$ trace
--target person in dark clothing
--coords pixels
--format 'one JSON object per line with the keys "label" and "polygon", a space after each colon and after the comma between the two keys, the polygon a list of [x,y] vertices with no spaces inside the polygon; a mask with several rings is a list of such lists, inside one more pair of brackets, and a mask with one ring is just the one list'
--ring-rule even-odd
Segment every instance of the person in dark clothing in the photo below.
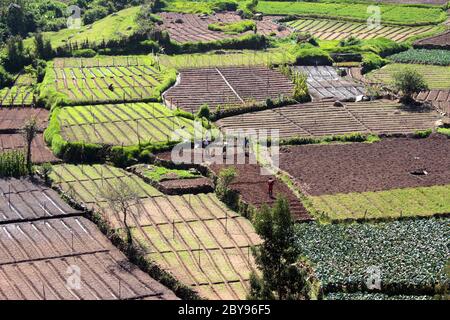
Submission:
{"label": "person in dark clothing", "polygon": [[270,198],[273,198],[273,189],[275,182],[276,181],[272,178],[269,178],[268,183],[268,193]]}

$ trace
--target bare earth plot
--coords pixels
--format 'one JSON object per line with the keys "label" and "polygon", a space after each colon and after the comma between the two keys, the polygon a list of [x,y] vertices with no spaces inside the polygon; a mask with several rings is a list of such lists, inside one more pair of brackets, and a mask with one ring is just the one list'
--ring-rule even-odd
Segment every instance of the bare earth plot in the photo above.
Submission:
{"label": "bare earth plot", "polygon": [[0,131],[15,131],[21,129],[29,118],[35,118],[37,122],[40,131],[43,131],[47,126],[49,114],[49,110],[38,108],[20,108],[16,107],[12,108],[4,107],[6,108],[0,108]]}
{"label": "bare earth plot", "polygon": [[99,188],[104,188],[118,179],[131,179],[137,184],[141,194],[140,204],[136,205],[128,222],[133,228],[134,239],[145,251],[149,260],[154,261],[181,281],[197,290],[201,296],[212,299],[244,299],[248,291],[250,272],[255,269],[250,247],[259,244],[260,240],[249,221],[226,208],[214,194],[206,194],[175,196],[166,196],[136,177],[120,169],[100,165],[84,166],[61,165],[55,167],[53,175],[54,182],[78,201],[96,209],[115,227],[121,229],[123,225],[121,215],[110,208],[99,195]]}
{"label": "bare earth plot", "polygon": [[[2,194],[0,212],[1,221],[0,236],[0,300],[80,300],[131,299],[176,299],[175,294],[151,278],[129,262],[124,255],[117,250],[92,222],[80,216],[81,213],[71,208],[59,198],[56,192],[43,186],[24,180],[0,180],[0,187]],[[69,277],[79,270],[80,280],[79,285]]]}
{"label": "bare earth plot", "polygon": [[433,135],[426,139],[396,138],[384,139],[380,142],[325,145],[295,146],[285,148],[280,155],[280,168],[289,173],[295,180],[300,189],[309,197],[315,210],[333,219],[350,219],[367,217],[391,217],[441,214],[450,212],[450,166],[448,161],[450,154],[450,140],[442,135]]}
{"label": "bare earth plot", "polygon": [[429,91],[424,91],[419,93],[415,98],[416,99],[420,101],[424,101],[431,102],[432,105],[437,108],[448,116],[450,116],[450,90],[431,90]]}
{"label": "bare earth plot", "polygon": [[433,111],[415,112],[402,109],[401,105],[391,101],[373,101],[375,102],[345,103],[344,107],[336,107],[329,102],[303,104],[244,114],[225,118],[215,122],[222,130],[229,129],[280,129],[280,138],[301,137],[320,137],[358,132],[363,133],[388,134],[401,133],[409,133],[434,127],[439,115]]}
{"label": "bare earth plot", "polygon": [[307,75],[307,80],[309,92],[312,97],[313,101],[331,99],[345,101],[355,100],[357,96],[365,95],[366,91],[363,85],[351,80],[340,77],[337,73],[336,69],[330,66],[297,66],[299,67],[294,67],[294,69]]}
{"label": "bare earth plot", "polygon": [[[208,29],[208,25],[216,23],[231,23],[243,21],[240,16],[234,13],[216,13],[212,15],[202,17],[196,14],[188,14],[163,12],[159,14],[163,20],[162,29],[168,32],[171,39],[179,43],[194,42],[206,42],[230,38],[234,38],[249,34],[254,34],[253,30],[242,33],[231,34],[218,31],[213,31]],[[273,21],[276,17],[264,17],[262,21],[255,21],[257,28],[257,33],[267,36],[272,35],[279,37],[285,37],[290,35],[291,31],[285,27],[281,27]]]}
{"label": "bare earth plot", "polygon": [[[97,143],[111,145],[135,145],[150,142],[154,143],[181,140],[181,135],[186,138],[192,137],[194,130],[194,124],[193,120],[175,115],[174,111],[160,104],[129,103],[131,104],[126,104],[83,106],[68,107],[62,108],[58,116],[59,121],[61,128],[62,136],[68,141],[87,141],[91,143]],[[179,135],[175,134],[175,131],[180,131]],[[181,130],[186,133],[183,136]]]}
{"label": "bare earth plot", "polygon": [[225,107],[233,107],[240,106],[251,103],[262,102],[269,98],[275,100],[281,97],[287,98],[292,97],[294,88],[292,82],[278,71],[262,67],[224,67],[220,68],[187,69],[181,71],[178,84],[170,89],[163,95],[166,103],[174,108],[178,107],[189,112],[196,112],[203,104],[207,104],[214,111],[218,106]]}
{"label": "bare earth plot", "polygon": [[286,25],[298,32],[308,32],[314,36],[322,40],[339,40],[354,36],[361,39],[371,39],[379,37],[383,37],[398,41],[406,41],[408,38],[429,32],[436,28],[435,26],[408,27],[402,26],[381,26],[376,28],[372,28],[366,24],[334,20],[312,19],[300,19],[287,22]]}
{"label": "bare earth plot", "polygon": [[418,48],[435,49],[450,49],[450,30],[447,31],[437,35],[418,40],[414,42],[414,47]]}
{"label": "bare earth plot", "polygon": [[[271,206],[275,203],[277,196],[282,195],[289,201],[290,210],[294,220],[299,221],[307,221],[312,219],[300,201],[290,189],[280,180],[273,176],[261,175],[260,165],[245,164],[227,165],[217,165],[215,164],[210,166],[213,171],[217,174],[224,168],[229,167],[234,167],[238,172],[236,180],[231,184],[231,188],[239,192],[244,201],[259,208],[264,204]],[[274,192],[274,198],[269,197],[268,192],[268,184],[267,184],[269,177],[275,179]]]}
{"label": "bare earth plot", "polygon": [[[60,160],[55,157],[50,149],[46,145],[44,141],[42,132],[38,134],[33,141],[31,151],[32,149],[32,162],[35,163],[56,162]],[[24,150],[26,147],[22,134],[18,133],[12,134],[0,134],[0,151],[20,150]]]}

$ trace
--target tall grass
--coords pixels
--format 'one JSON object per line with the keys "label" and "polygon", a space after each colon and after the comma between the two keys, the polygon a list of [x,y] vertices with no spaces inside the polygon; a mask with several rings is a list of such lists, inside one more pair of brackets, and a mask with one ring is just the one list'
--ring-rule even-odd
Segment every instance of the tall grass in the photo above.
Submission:
{"label": "tall grass", "polygon": [[0,153],[0,178],[9,177],[16,177],[16,178],[27,175],[27,170],[26,159],[25,155],[23,151],[14,150]]}

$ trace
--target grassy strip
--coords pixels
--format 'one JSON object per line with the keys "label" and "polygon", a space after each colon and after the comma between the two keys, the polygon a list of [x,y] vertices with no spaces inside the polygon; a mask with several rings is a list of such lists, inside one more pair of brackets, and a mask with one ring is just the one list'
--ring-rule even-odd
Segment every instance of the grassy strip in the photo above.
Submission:
{"label": "grassy strip", "polygon": [[268,45],[268,41],[264,35],[256,34],[249,34],[236,38],[230,38],[212,41],[204,42],[194,42],[178,43],[174,41],[170,41],[170,47],[166,49],[172,54],[193,53],[198,53],[213,50],[229,49],[236,50],[258,50],[264,48]]}
{"label": "grassy strip", "polygon": [[437,132],[444,135],[448,136],[450,139],[450,128],[437,128]]}
{"label": "grassy strip", "polygon": [[209,30],[223,32],[227,34],[237,34],[246,32],[252,30],[254,30],[256,26],[256,22],[249,20],[243,20],[241,21],[228,23],[220,22],[207,25]]}
{"label": "grassy strip", "polygon": [[447,215],[450,211],[450,198],[447,196],[450,192],[450,185],[444,186],[420,187],[413,188],[395,189],[383,191],[341,194],[314,196],[310,196],[309,198],[319,216],[324,217],[328,220],[333,221],[360,220],[362,221],[373,220],[379,220],[401,218],[423,216]]}

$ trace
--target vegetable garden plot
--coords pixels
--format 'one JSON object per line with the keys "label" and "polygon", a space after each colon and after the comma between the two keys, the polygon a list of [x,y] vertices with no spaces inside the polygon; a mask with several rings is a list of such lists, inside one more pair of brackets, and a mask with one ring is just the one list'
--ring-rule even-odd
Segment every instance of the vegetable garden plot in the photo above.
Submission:
{"label": "vegetable garden plot", "polygon": [[264,17],[262,21],[242,20],[238,14],[229,12],[223,13],[217,13],[207,16],[202,16],[194,14],[184,14],[165,12],[159,14],[163,21],[161,28],[169,33],[171,39],[179,43],[194,42],[206,42],[230,38],[234,38],[249,34],[253,34],[255,30],[250,30],[242,32],[226,32],[209,30],[208,26],[212,24],[218,24],[243,23],[244,21],[255,22],[257,33],[267,36],[285,37],[290,35],[290,29],[283,27],[274,22],[275,17]]}
{"label": "vegetable garden plot", "polygon": [[300,19],[287,22],[286,25],[298,32],[307,32],[322,40],[339,40],[348,38],[352,36],[362,39],[371,39],[379,37],[382,37],[401,42],[406,40],[412,37],[431,32],[437,28],[434,26],[409,27],[403,26],[388,26],[388,25],[372,28],[366,24],[334,20],[310,19]]}
{"label": "vegetable garden plot", "polygon": [[177,107],[190,112],[197,112],[202,105],[206,104],[213,110],[220,106],[222,108],[242,106],[251,104],[265,102],[268,97],[274,101],[281,98],[291,98],[294,91],[294,87],[291,81],[279,72],[262,67],[222,67],[218,68],[187,69],[181,71],[179,83],[167,91],[164,95],[165,102],[174,108]]}
{"label": "vegetable garden plot", "polygon": [[269,110],[254,112],[225,118],[215,122],[222,130],[231,129],[279,129],[280,138],[305,137],[322,137],[360,132],[359,133],[393,134],[398,133],[412,133],[418,130],[423,130],[434,127],[436,122],[439,118],[439,114],[431,110],[422,112],[413,112],[402,108],[400,104],[390,101],[373,101],[375,102],[346,103],[344,107],[335,107],[331,102],[312,103],[288,106]]}
{"label": "vegetable garden plot", "polygon": [[78,212],[70,207],[58,196],[56,192],[51,189],[39,184],[35,184],[27,180],[11,179],[0,179],[0,222],[3,223],[15,221],[26,221],[54,217],[63,217],[78,214]]}
{"label": "vegetable garden plot", "polygon": [[[145,251],[149,260],[154,261],[181,281],[197,290],[203,297],[215,299],[244,299],[249,288],[249,277],[254,265],[250,247],[259,244],[260,240],[249,221],[230,210],[212,194],[186,195],[180,196],[164,196],[142,181],[119,169],[100,165],[84,166],[61,165],[55,167],[52,177],[57,185],[69,194],[73,194],[75,199],[98,211],[117,228],[123,230],[123,217],[100,198],[98,190],[107,186],[120,177],[127,176],[142,189],[147,188],[142,194],[141,202],[132,208],[132,213],[129,217],[129,224],[132,228],[134,239]],[[102,186],[101,175],[105,177]]]}
{"label": "vegetable garden plot", "polygon": [[84,141],[92,143],[96,143],[112,145],[135,145],[150,142],[154,143],[181,140],[185,138],[190,140],[193,136],[194,130],[194,121],[180,116],[177,116],[174,111],[160,104],[154,104],[134,103],[132,104],[104,105],[68,107],[62,108],[59,114],[59,121],[61,128],[62,136],[68,141]]}
{"label": "vegetable garden plot", "polygon": [[309,92],[313,99],[313,101],[317,100],[332,99],[343,101],[355,100],[357,96],[365,95],[366,91],[363,85],[359,84],[354,81],[340,77],[337,73],[336,69],[330,66],[297,66],[299,67],[294,67],[294,69],[307,75],[307,80]]}
{"label": "vegetable garden plot", "polygon": [[21,129],[29,118],[35,118],[40,131],[43,131],[47,126],[48,119],[49,115],[49,111],[45,109],[37,108],[18,108],[16,107],[12,108],[4,107],[0,109],[0,131],[15,131]]}
{"label": "vegetable garden plot", "polygon": [[[32,162],[35,163],[56,162],[60,160],[55,157],[50,149],[46,145],[44,141],[42,133],[38,133],[34,140],[33,140],[31,149],[32,153]],[[0,134],[0,151],[19,150],[25,150],[26,146],[23,136],[19,133],[12,134]]]}
{"label": "vegetable garden plot", "polygon": [[366,285],[369,267],[379,267],[381,274],[381,293],[395,295],[433,295],[437,284],[444,284],[448,280],[445,271],[445,266],[449,258],[449,218],[440,219],[432,218],[430,219],[417,219],[371,224],[367,223],[347,224],[297,224],[296,229],[298,238],[297,243],[302,252],[315,264],[316,272],[326,292],[354,292],[365,291],[370,293]]}
{"label": "vegetable garden plot", "polygon": [[366,74],[366,78],[370,81],[374,81],[380,83],[391,85],[393,81],[393,74],[400,71],[408,68],[416,70],[418,73],[422,74],[429,88],[433,90],[437,89],[446,90],[450,89],[450,66],[437,66],[429,65],[407,64],[402,64],[392,63],[394,64],[389,64],[380,69],[371,72]]}
{"label": "vegetable garden plot", "polygon": [[[59,219],[45,219],[41,221],[5,224],[0,230],[0,299],[43,300],[71,300],[140,299],[144,298],[161,299],[176,299],[175,294],[141,271],[129,262],[123,254],[119,252],[97,228],[93,223],[82,217],[72,217]],[[80,287],[71,289],[68,285],[68,275],[75,273],[72,266],[78,267],[82,277]]]}
{"label": "vegetable garden plot", "polygon": [[[122,65],[118,64],[122,61],[118,58],[119,63],[113,60],[114,66],[86,67],[56,67],[63,62],[60,62],[47,72],[45,83],[51,83],[52,89],[65,95],[68,104],[85,103],[99,103],[131,101],[158,101],[162,92],[172,84],[176,79],[175,71],[160,66],[153,61],[135,65],[128,64]],[[104,58],[101,63],[107,63],[108,59]],[[90,65],[93,60],[88,60],[87,64]],[[133,57],[129,57],[132,61],[134,63]],[[50,93],[44,91],[44,95]]]}

